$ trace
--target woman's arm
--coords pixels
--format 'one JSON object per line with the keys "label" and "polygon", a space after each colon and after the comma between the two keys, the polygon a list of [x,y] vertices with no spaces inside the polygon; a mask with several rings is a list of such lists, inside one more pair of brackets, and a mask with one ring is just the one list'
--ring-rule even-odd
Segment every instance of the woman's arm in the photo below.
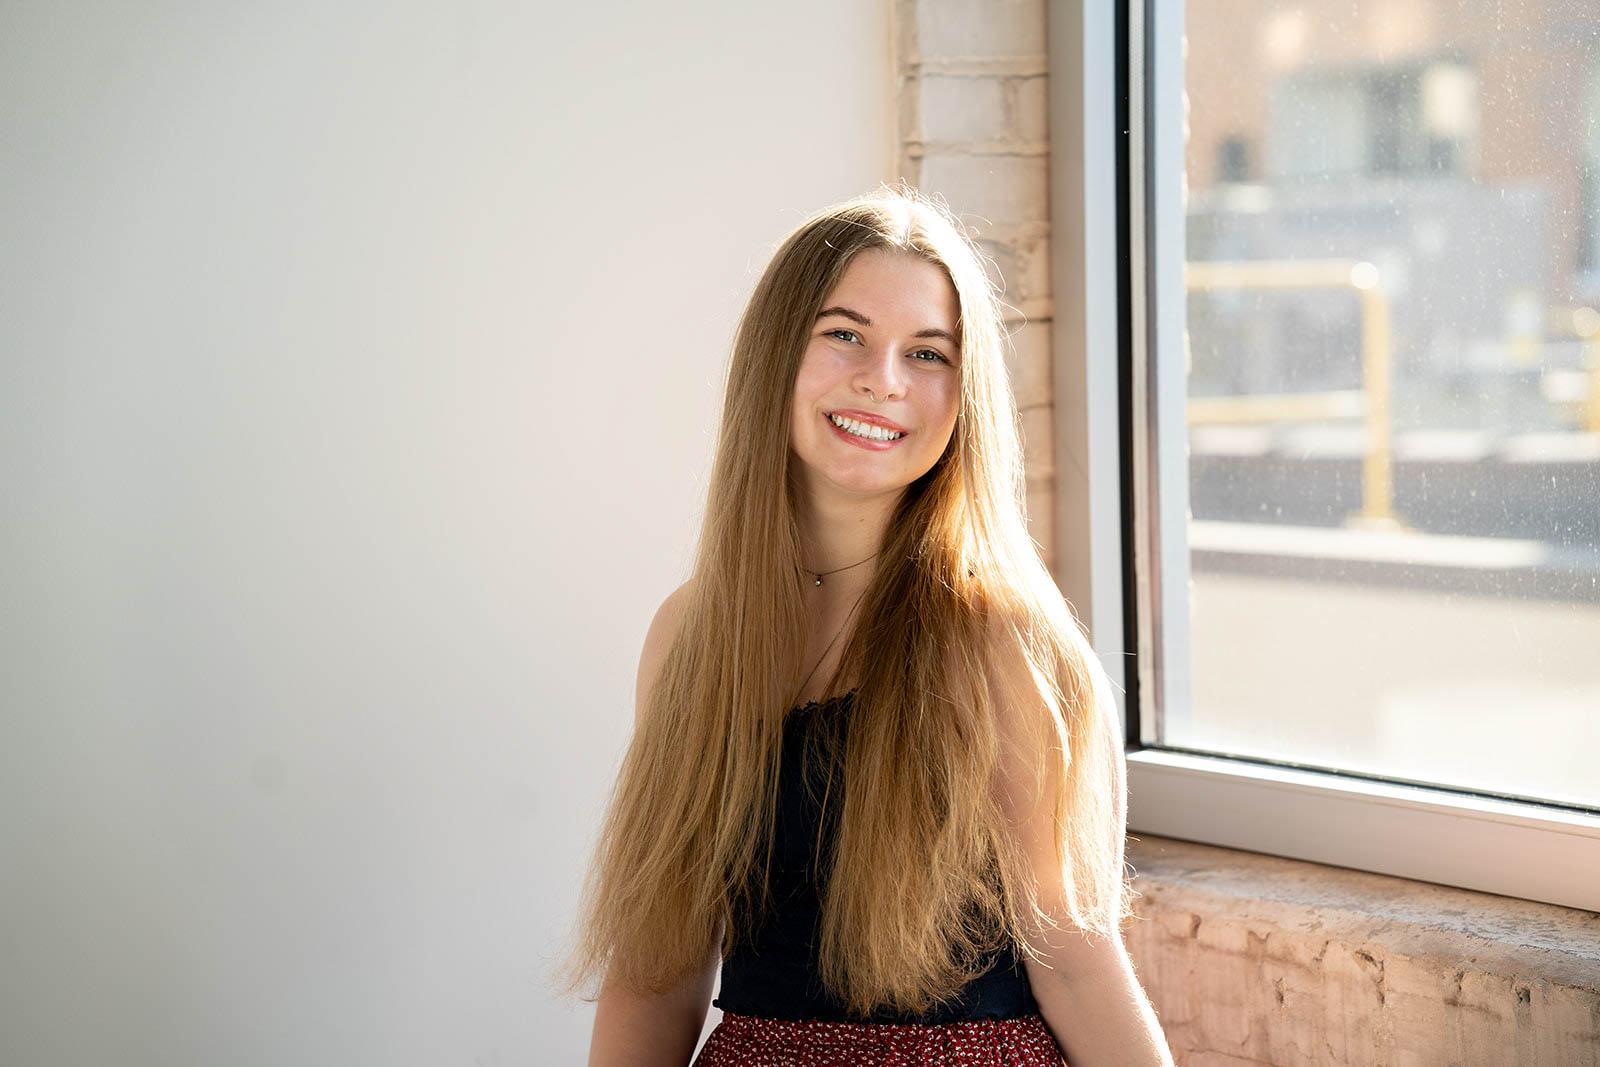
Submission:
{"label": "woman's arm", "polygon": [[608,982],[604,985],[597,1004],[588,1063],[590,1067],[683,1067],[689,1064],[704,1025],[720,954],[720,939],[702,968],[664,995],[642,994]]}
{"label": "woman's arm", "polygon": [[[592,1067],[683,1067],[689,1063],[704,1024],[720,955],[720,933],[701,967],[672,990],[659,995],[640,992],[608,979],[603,985],[597,1004],[588,1063]],[[636,682],[635,730],[648,692],[679,629],[688,583],[667,596],[652,620],[644,642]]]}
{"label": "woman's arm", "polygon": [[[1138,981],[1120,935],[1087,937],[1066,918],[1064,875],[1057,858],[1053,797],[1061,777],[1057,760],[1036,794],[1031,769],[1037,756],[1024,748],[1040,731],[1027,728],[1047,715],[1019,649],[997,634],[991,676],[1000,706],[1001,760],[999,783],[1002,799],[1038,884],[1040,904],[1062,926],[1029,939],[1040,959],[1025,958],[1025,969],[1044,1020],[1071,1067],[1172,1067],[1173,1059],[1151,1004]],[[1111,810],[1120,836],[1126,825],[1125,762],[1108,684],[1097,684],[1096,714],[1091,717],[1097,752],[1113,768]],[[1122,869],[1122,849],[1116,855],[1118,872]],[[1085,642],[1084,655],[1095,655]]]}
{"label": "woman's arm", "polygon": [[1071,1067],[1106,1067],[1110,1065],[1137,1065],[1141,1067],[1171,1067],[1173,1060],[1153,1009],[1136,976],[1121,938],[1099,938],[1092,944],[1078,932],[1064,930],[1053,933],[1050,945],[1038,939],[1032,944],[1049,962],[1052,970],[1029,958],[1024,966],[1046,1024]]}

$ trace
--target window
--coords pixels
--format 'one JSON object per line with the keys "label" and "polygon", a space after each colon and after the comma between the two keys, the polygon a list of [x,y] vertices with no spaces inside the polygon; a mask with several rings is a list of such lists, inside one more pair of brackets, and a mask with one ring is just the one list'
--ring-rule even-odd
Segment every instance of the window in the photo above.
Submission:
{"label": "window", "polygon": [[1582,194],[1580,199],[1579,238],[1577,256],[1582,295],[1591,301],[1600,301],[1600,57],[1593,57],[1590,62],[1582,114]]}
{"label": "window", "polygon": [[[1089,547],[1085,574],[1066,577],[1126,698],[1132,829],[1600,910],[1600,305],[1594,279],[1600,14],[1554,18],[1529,3],[1514,41],[1485,13],[1450,3],[1151,0],[1053,30],[1054,69],[1081,73],[1056,88],[1055,211],[1084,221],[1065,230],[1056,276],[1089,278],[1084,294],[1057,294],[1057,359],[1084,382],[1057,417],[1073,464],[1087,470],[1090,487],[1061,489],[1089,517],[1062,525],[1063,559],[1074,535]],[[1094,483],[1120,486],[1127,504],[1120,543],[1106,534]],[[1121,228],[1096,221],[1096,208],[1121,197]],[[1120,378],[1106,368],[1108,334],[1121,341]],[[1245,144],[1266,164],[1251,178]],[[1108,402],[1122,413],[1114,427],[1099,413]],[[1112,63],[1093,50],[1118,38]]]}
{"label": "window", "polygon": [[1456,58],[1350,65],[1301,60],[1302,52],[1315,57],[1318,51],[1308,39],[1291,48],[1268,40],[1262,48],[1273,52],[1275,75],[1264,69],[1254,75],[1219,61],[1224,57],[1202,53],[1188,69],[1188,88],[1202,102],[1224,92],[1265,97],[1270,103],[1268,138],[1274,179],[1319,181],[1351,175],[1447,175],[1467,172],[1475,155],[1478,121],[1477,81],[1469,64]]}

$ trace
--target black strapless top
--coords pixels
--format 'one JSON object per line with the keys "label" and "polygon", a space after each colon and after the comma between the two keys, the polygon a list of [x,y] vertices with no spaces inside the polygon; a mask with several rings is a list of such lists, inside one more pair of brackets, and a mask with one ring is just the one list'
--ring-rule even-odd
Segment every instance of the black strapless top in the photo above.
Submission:
{"label": "black strapless top", "polygon": [[[936,1024],[974,1019],[1010,1019],[1039,1011],[1020,958],[1008,947],[993,955],[989,969],[962,989],[954,1002],[922,1015],[902,1015],[883,1010],[863,1019],[850,1013],[843,1003],[824,991],[820,978],[819,953],[821,900],[813,853],[823,821],[820,801],[808,794],[802,774],[808,774],[819,798],[826,773],[814,764],[801,768],[806,755],[805,738],[815,715],[837,713],[847,720],[853,705],[853,693],[792,709],[785,720],[770,881],[769,907],[751,941],[735,945],[722,964],[720,994],[713,1004],[729,1013],[779,1019],[851,1022]],[[822,843],[824,870],[833,839],[837,808],[831,799],[826,838]],[[833,796],[838,797],[839,783],[835,778]]]}

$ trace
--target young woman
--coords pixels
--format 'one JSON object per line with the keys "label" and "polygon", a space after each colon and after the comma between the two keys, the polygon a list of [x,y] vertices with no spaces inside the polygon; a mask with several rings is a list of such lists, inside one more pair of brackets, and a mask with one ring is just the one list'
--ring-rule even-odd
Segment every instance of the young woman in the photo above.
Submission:
{"label": "young woman", "polygon": [[957,1064],[1170,1064],[1169,1054],[1120,940],[1129,900],[1123,869],[1125,790],[1115,711],[1103,671],[1041,561],[1026,528],[1018,419],[1007,380],[999,305],[976,248],[946,211],[901,188],[829,208],[806,221],[782,245],[754,291],[736,338],[706,515],[692,578],[665,600],[650,627],[639,665],[635,727],[585,889],[578,945],[566,968],[569,991],[602,979],[589,1064],[685,1066],[700,1034],[719,962],[723,1015],[697,1065]]}

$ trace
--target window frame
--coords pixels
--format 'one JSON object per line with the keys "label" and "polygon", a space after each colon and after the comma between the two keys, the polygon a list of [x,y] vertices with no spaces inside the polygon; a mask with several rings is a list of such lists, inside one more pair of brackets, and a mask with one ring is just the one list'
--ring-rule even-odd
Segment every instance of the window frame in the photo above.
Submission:
{"label": "window frame", "polygon": [[1154,744],[1157,706],[1182,715],[1188,694],[1187,395],[1183,374],[1149,374],[1151,352],[1184,351],[1184,165],[1183,0],[1057,0],[1049,10],[1052,261],[1055,290],[1051,325],[1055,389],[1057,575],[1113,681],[1127,738],[1129,832],[1179,838],[1600,912],[1600,816],[1570,809],[1237,758],[1163,750]]}

